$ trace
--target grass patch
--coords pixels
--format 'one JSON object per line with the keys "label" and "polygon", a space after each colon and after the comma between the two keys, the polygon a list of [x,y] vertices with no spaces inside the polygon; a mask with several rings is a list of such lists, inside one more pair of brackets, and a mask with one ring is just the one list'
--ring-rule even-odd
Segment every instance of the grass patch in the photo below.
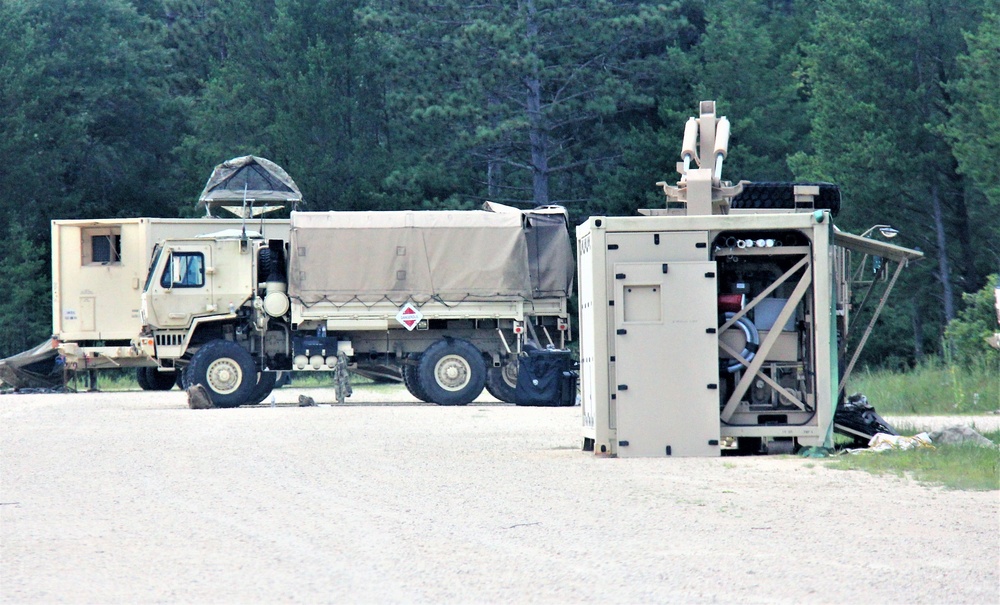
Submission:
{"label": "grass patch", "polygon": [[979,414],[1000,410],[1000,364],[984,362],[967,367],[930,360],[912,370],[904,372],[888,370],[862,370],[854,373],[848,386],[848,394],[859,392],[864,393],[880,415],[904,415],[909,414],[930,415]]}
{"label": "grass patch", "polygon": [[[875,474],[886,474],[904,477],[910,477],[923,484],[943,486],[950,489],[969,490],[1000,490],[1000,450],[996,447],[984,447],[968,444],[956,445],[939,445],[932,449],[927,448],[903,451],[872,452],[841,456],[826,463],[831,468],[845,470],[862,470]],[[990,431],[982,434],[996,444],[1000,440],[1000,431]]]}

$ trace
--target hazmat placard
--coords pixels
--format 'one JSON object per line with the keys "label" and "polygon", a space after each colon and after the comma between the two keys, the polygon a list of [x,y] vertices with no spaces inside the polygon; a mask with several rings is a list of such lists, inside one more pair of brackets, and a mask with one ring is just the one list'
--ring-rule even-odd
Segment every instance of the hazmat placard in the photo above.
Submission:
{"label": "hazmat placard", "polygon": [[423,317],[423,316],[419,309],[410,302],[407,302],[396,315],[396,320],[406,328],[407,330],[412,331],[417,325]]}

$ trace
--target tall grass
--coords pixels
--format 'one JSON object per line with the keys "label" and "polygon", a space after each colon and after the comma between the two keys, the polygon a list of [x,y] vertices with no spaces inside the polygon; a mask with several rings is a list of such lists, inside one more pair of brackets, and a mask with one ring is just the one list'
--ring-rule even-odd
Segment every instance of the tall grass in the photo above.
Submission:
{"label": "tall grass", "polygon": [[[863,453],[852,455],[843,455],[827,463],[832,468],[846,470],[862,470],[875,474],[886,474],[911,477],[919,482],[932,485],[941,485],[950,489],[973,490],[1000,490],[1000,449],[969,444],[953,445],[941,444],[932,449],[925,448],[903,451],[891,451]],[[996,443],[1000,440],[1000,430],[982,434]]]}
{"label": "tall grass", "polygon": [[901,415],[910,414],[929,415],[980,414],[1000,410],[1000,362],[983,362],[967,367],[936,360],[924,362],[911,370],[903,372],[888,370],[856,370],[848,384],[847,394],[862,392],[881,415]]}

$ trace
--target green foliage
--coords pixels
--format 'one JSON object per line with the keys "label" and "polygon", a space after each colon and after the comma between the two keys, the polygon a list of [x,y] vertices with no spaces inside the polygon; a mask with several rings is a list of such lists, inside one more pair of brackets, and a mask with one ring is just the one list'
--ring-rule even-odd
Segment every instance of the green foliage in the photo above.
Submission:
{"label": "green foliage", "polygon": [[232,157],[254,154],[276,161],[292,174],[303,191],[310,210],[378,208],[375,187],[387,169],[377,84],[378,76],[357,44],[353,13],[358,3],[345,0],[308,1],[300,0],[278,0],[274,2],[229,2],[219,33],[223,41],[218,58],[210,67],[204,88],[191,105],[191,132],[180,145],[190,183],[200,183],[213,165]]}
{"label": "green foliage", "polygon": [[1000,368],[1000,352],[987,344],[987,339],[1000,332],[1000,324],[998,324],[995,293],[1000,275],[994,274],[989,277],[985,286],[977,292],[963,294],[964,308],[957,317],[948,323],[945,333],[949,353],[955,362],[967,366],[973,366],[979,364]]}
{"label": "green foliage", "polygon": [[941,415],[990,413],[1000,409],[1000,361],[984,362],[967,365],[946,364],[930,359],[911,370],[902,371],[890,369],[866,369],[854,372],[847,388],[848,393],[860,392],[864,394],[881,415]]}
{"label": "green foliage", "polygon": [[17,220],[10,223],[0,240],[0,283],[5,284],[5,294],[0,299],[0,359],[15,354],[33,347],[51,334],[51,298],[48,284],[40,277],[45,277],[45,263],[47,248],[35,245]]}
{"label": "green foliage", "polygon": [[[826,463],[830,468],[846,470],[863,470],[874,474],[911,477],[921,483],[933,485],[941,485],[949,489],[982,491],[1000,489],[1000,450],[996,447],[985,447],[969,444],[956,445],[940,445],[933,448],[924,448],[902,451],[873,452],[842,456]],[[1000,431],[983,435],[995,443],[1000,442]]]}
{"label": "green foliage", "polygon": [[814,2],[781,3],[780,8],[771,3],[726,0],[708,4],[708,26],[696,49],[697,64],[690,76],[694,94],[684,110],[689,111],[698,99],[716,99],[720,116],[727,113],[732,123],[732,137],[724,177],[735,182],[741,180],[765,181],[769,180],[788,181],[794,178],[786,160],[790,154],[810,152],[809,121],[799,75],[801,57],[800,40],[815,12]]}
{"label": "green foliage", "polygon": [[960,171],[970,177],[985,194],[995,207],[1000,204],[1000,13],[995,11],[987,14],[975,32],[965,33],[969,51],[958,58],[958,76],[953,83],[954,101],[951,105],[951,117],[947,130]]}
{"label": "green foliage", "polygon": [[[958,295],[963,288],[978,287],[1000,253],[994,234],[1000,229],[997,215],[983,210],[974,187],[957,174],[944,126],[950,121],[949,83],[958,77],[958,61],[965,49],[961,32],[974,28],[981,18],[984,2],[953,3],[904,0],[838,1],[823,3],[804,47],[802,91],[808,95],[813,151],[793,155],[789,162],[799,178],[831,180],[842,185],[846,207],[838,221],[842,229],[859,232],[876,223],[890,223],[904,234],[893,242],[923,249],[928,257],[903,274],[899,288],[908,294],[912,324],[908,340],[914,343],[913,356],[918,356],[925,326],[940,336],[945,322],[954,317]],[[936,347],[937,338],[930,338],[930,346]]]}
{"label": "green foliage", "polygon": [[670,76],[669,49],[678,42],[678,26],[684,24],[676,7],[651,3],[609,3],[598,0],[465,3],[455,0],[447,2],[372,2],[363,15],[368,37],[385,51],[388,110],[399,119],[390,129],[399,144],[421,150],[429,144],[439,153],[419,153],[395,169],[388,182],[424,199],[450,196],[449,191],[500,202],[567,203],[587,201],[603,173],[620,165],[619,137],[628,132],[630,123],[654,114],[655,92]]}

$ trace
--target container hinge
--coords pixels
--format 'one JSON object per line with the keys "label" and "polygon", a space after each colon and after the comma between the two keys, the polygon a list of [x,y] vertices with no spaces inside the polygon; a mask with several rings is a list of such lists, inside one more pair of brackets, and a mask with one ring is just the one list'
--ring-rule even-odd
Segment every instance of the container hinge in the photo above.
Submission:
{"label": "container hinge", "polygon": [[628,390],[628,385],[624,384],[621,384],[617,386],[617,389],[620,391],[624,391]]}
{"label": "container hinge", "polygon": [[621,447],[625,447],[629,446],[629,441],[625,440],[621,440],[623,441],[619,441],[618,444]]}
{"label": "container hinge", "polygon": [[663,274],[667,274],[668,272],[668,265],[667,263],[663,263],[662,266],[662,272]]}
{"label": "container hinge", "polygon": [[626,278],[626,274],[624,273],[617,273],[615,277],[617,278],[615,279],[621,280]]}
{"label": "container hinge", "polygon": [[615,333],[619,335],[623,335],[627,334],[627,330],[625,329],[617,329]]}

